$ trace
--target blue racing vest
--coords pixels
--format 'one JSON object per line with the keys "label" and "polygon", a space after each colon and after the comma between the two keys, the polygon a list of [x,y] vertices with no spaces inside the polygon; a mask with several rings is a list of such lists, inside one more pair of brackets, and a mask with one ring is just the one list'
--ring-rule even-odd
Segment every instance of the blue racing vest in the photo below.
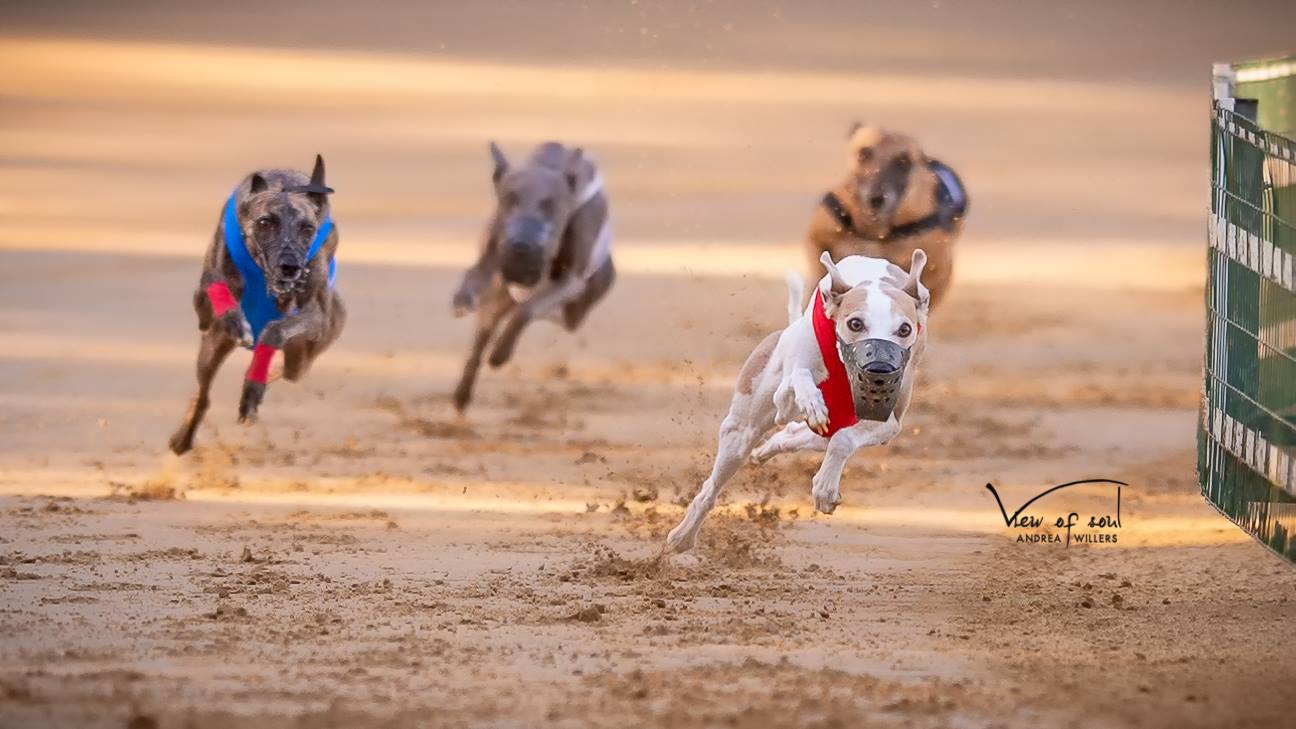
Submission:
{"label": "blue racing vest", "polygon": [[[268,290],[264,273],[247,250],[243,233],[238,220],[236,201],[237,189],[229,199],[225,207],[222,226],[225,246],[242,279],[243,288],[239,303],[243,314],[250,325],[255,344],[266,325],[283,317],[275,299]],[[327,217],[321,224],[309,247],[305,261],[307,266],[316,256],[334,227],[331,217]],[[336,279],[336,262],[331,258],[328,262],[328,286],[332,290]]]}

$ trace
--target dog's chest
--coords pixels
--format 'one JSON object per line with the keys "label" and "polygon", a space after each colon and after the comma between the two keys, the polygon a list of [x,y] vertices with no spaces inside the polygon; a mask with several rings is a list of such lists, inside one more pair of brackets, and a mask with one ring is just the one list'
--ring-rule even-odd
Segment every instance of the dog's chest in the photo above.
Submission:
{"label": "dog's chest", "polygon": [[510,283],[506,285],[508,293],[515,303],[521,303],[529,299],[534,291],[535,286],[526,286],[518,284]]}

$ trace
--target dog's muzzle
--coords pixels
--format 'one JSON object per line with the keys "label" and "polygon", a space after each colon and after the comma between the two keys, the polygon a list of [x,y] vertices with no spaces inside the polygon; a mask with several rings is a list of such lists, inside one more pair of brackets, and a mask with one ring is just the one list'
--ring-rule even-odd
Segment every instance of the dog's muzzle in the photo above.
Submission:
{"label": "dog's muzzle", "polygon": [[545,247],[551,230],[551,224],[544,219],[531,217],[522,217],[511,220],[506,224],[503,237],[500,263],[502,275],[507,282],[527,286],[535,285],[543,275]]}
{"label": "dog's muzzle", "polygon": [[902,380],[909,357],[909,349],[888,340],[872,338],[848,344],[838,339],[838,348],[850,381],[856,416],[861,419],[885,422],[893,412],[899,397]]}
{"label": "dog's muzzle", "polygon": [[292,291],[303,279],[308,269],[297,259],[281,259],[274,266],[270,277],[272,281],[271,286],[275,293],[282,294]]}

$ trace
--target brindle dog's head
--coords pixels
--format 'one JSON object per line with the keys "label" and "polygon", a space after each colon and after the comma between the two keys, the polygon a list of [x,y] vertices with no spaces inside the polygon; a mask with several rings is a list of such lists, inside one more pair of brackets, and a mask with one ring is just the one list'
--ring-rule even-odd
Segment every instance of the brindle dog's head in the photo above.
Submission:
{"label": "brindle dog's head", "polygon": [[286,296],[305,284],[309,271],[308,250],[320,226],[329,214],[328,194],[334,191],[325,185],[325,167],[321,156],[317,155],[312,175],[308,178],[299,172],[284,170],[266,170],[254,173],[245,180],[238,212],[248,251],[265,274],[268,290],[277,297]]}
{"label": "brindle dog's head", "polygon": [[916,142],[908,136],[857,123],[851,129],[848,146],[848,176],[846,184],[851,198],[854,224],[858,233],[869,238],[884,239],[893,228],[920,220],[935,210],[935,194],[938,179],[928,165],[928,159]]}
{"label": "brindle dog's head", "polygon": [[569,151],[556,143],[548,143],[540,148],[529,164],[513,168],[497,145],[493,141],[489,147],[494,162],[493,179],[497,196],[498,253],[500,270],[506,282],[526,286],[534,285],[540,281],[558,251],[569,218],[574,211],[579,172],[583,154],[580,148]]}

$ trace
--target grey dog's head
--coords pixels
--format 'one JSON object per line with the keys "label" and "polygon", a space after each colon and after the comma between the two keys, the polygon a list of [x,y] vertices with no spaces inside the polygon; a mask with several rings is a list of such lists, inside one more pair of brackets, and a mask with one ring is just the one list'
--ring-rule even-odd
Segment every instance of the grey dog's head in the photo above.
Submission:
{"label": "grey dog's head", "polygon": [[329,214],[328,194],[334,191],[325,185],[325,169],[322,157],[317,155],[312,175],[308,178],[299,172],[283,170],[266,170],[254,173],[245,180],[237,215],[243,228],[246,247],[265,275],[267,286],[276,297],[286,296],[303,284],[309,272],[308,250],[317,231]]}
{"label": "grey dog's head", "polygon": [[501,273],[507,282],[527,286],[538,283],[556,254],[569,218],[574,211],[580,169],[584,153],[578,148],[570,151],[556,143],[547,143],[539,148],[530,165],[514,168],[493,141],[489,147],[494,162],[493,179],[497,197],[498,253]]}

